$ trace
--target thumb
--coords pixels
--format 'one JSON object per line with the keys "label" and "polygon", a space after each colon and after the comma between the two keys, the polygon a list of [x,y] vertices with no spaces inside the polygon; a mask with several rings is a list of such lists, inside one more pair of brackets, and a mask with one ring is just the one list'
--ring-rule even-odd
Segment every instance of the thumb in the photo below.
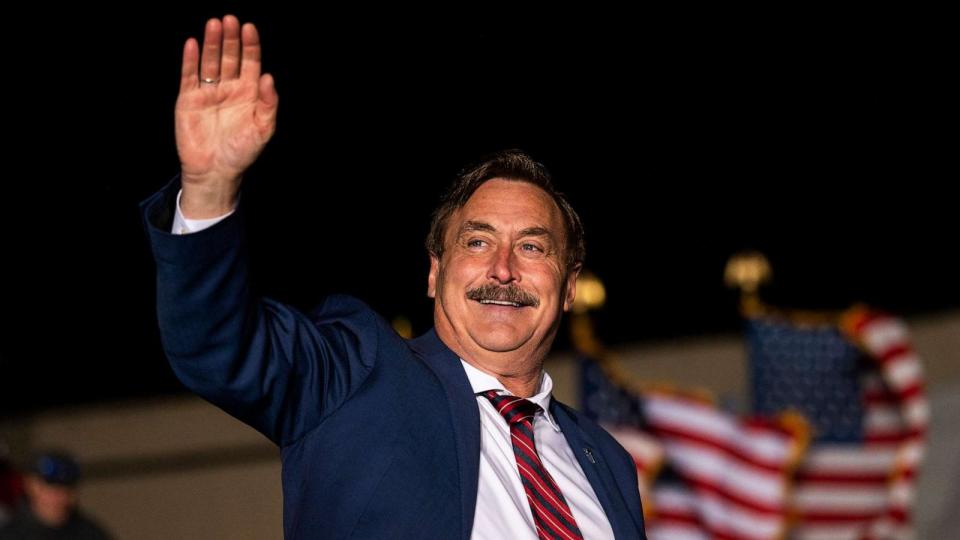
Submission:
{"label": "thumb", "polygon": [[275,122],[279,99],[278,95],[276,91],[273,77],[269,74],[265,74],[260,77],[258,88],[258,99],[255,109],[255,114],[259,124],[272,126]]}

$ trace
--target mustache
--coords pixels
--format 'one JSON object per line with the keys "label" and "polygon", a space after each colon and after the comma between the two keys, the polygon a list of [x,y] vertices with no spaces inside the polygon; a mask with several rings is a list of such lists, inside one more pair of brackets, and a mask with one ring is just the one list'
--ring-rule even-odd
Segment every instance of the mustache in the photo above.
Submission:
{"label": "mustache", "polygon": [[486,284],[470,290],[466,294],[469,299],[477,301],[500,301],[516,303],[522,306],[538,307],[540,303],[539,298],[532,294],[525,291],[514,285],[500,286],[492,284]]}

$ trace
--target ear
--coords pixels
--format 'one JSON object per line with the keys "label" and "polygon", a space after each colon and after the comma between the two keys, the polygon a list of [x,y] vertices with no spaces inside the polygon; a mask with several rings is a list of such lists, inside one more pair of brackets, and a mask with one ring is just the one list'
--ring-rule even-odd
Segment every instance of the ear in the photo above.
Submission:
{"label": "ear", "polygon": [[439,269],[439,261],[437,256],[430,254],[430,268],[428,276],[428,287],[427,296],[430,298],[436,298],[436,286]]}
{"label": "ear", "polygon": [[569,312],[573,306],[576,294],[576,285],[577,279],[583,266],[579,264],[567,273],[563,306],[563,312]]}

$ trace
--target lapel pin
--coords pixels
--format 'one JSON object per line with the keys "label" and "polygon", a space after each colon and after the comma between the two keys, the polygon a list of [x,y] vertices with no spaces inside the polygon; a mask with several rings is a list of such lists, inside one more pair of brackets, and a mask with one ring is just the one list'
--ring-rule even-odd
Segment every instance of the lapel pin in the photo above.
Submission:
{"label": "lapel pin", "polygon": [[592,464],[596,464],[596,462],[592,452],[590,448],[584,447],[583,450],[588,459]]}

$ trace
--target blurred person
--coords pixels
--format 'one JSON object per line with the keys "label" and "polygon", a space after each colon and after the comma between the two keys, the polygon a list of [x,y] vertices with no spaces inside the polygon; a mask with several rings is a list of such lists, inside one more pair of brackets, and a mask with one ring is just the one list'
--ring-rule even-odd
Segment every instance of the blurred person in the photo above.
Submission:
{"label": "blurred person", "polygon": [[10,519],[22,494],[22,477],[12,464],[9,458],[9,451],[7,446],[2,442],[0,442],[0,527],[7,523]]}
{"label": "blurred person", "polygon": [[111,538],[100,525],[80,511],[77,505],[80,468],[76,461],[66,453],[48,451],[40,454],[33,460],[24,480],[25,499],[10,521],[0,531],[0,540],[103,540]]}

